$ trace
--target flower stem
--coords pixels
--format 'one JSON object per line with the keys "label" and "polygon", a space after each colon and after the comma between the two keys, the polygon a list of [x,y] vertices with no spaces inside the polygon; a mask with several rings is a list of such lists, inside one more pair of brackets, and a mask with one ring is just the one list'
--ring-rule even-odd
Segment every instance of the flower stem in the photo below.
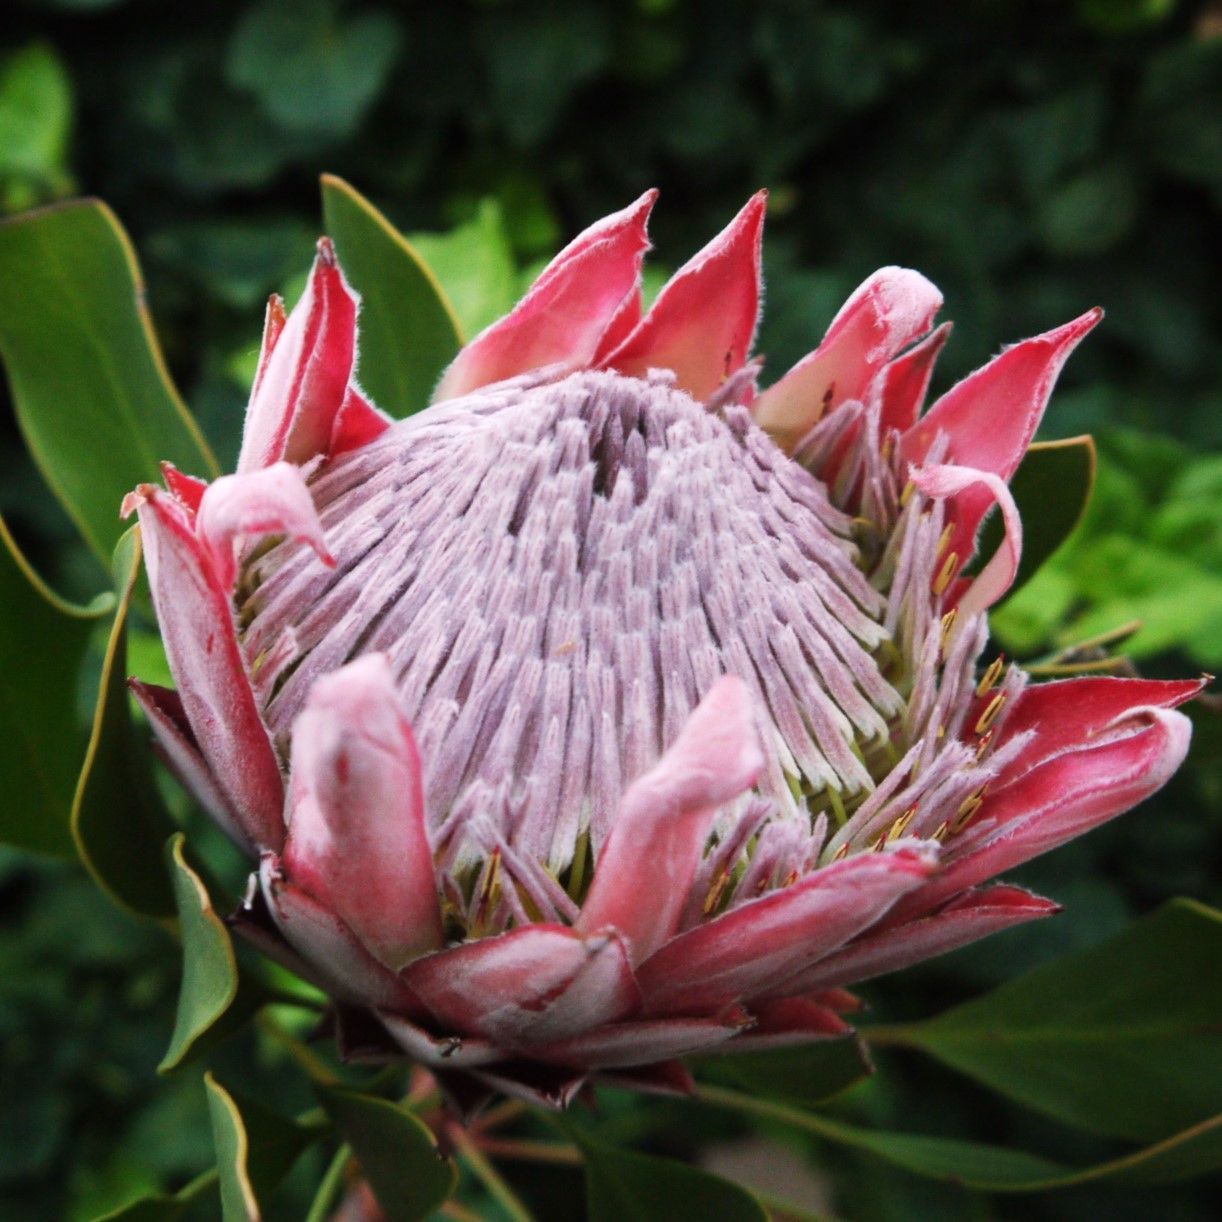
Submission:
{"label": "flower stem", "polygon": [[439,1216],[454,1220],[454,1222],[482,1222],[480,1216],[452,1199],[440,1205],[437,1212]]}
{"label": "flower stem", "polygon": [[353,1152],[350,1146],[345,1143],[340,1146],[325,1173],[305,1222],[325,1222],[329,1215],[333,1203],[343,1184],[344,1175]]}
{"label": "flower stem", "polygon": [[798,1108],[768,1100],[760,1099],[734,1090],[706,1084],[698,1084],[694,1096],[712,1105],[752,1114],[801,1128],[832,1141],[843,1141],[843,1136],[836,1125],[817,1114],[804,1111]]}
{"label": "flower stem", "polygon": [[271,1014],[267,1010],[263,1010],[256,1016],[256,1024],[268,1036],[282,1045],[306,1072],[313,1081],[325,1086],[334,1086],[339,1084],[340,1080],[323,1059],[315,1053],[302,1041],[290,1032]]}
{"label": "flower stem", "polygon": [[452,1125],[448,1134],[455,1148],[470,1171],[484,1186],[513,1222],[534,1222],[531,1213],[509,1185],[481,1152],[467,1132],[458,1125]]}
{"label": "flower stem", "polygon": [[475,1119],[469,1127],[471,1132],[482,1133],[497,1128],[522,1115],[527,1109],[527,1105],[521,1100],[510,1099],[490,1109],[485,1113]]}
{"label": "flower stem", "polygon": [[515,1160],[560,1165],[581,1166],[585,1160],[577,1148],[568,1144],[521,1139],[500,1139],[492,1137],[482,1137],[478,1144],[482,1152],[487,1155]]}
{"label": "flower stem", "polygon": [[305,1009],[316,1012],[321,1012],[325,1010],[325,1003],[315,998],[305,996],[288,989],[276,988],[265,988],[265,1000],[267,1004]]}
{"label": "flower stem", "polygon": [[875,1047],[913,1047],[917,1045],[904,1024],[879,1024],[875,1026],[864,1026],[858,1029],[859,1036],[869,1045]]}

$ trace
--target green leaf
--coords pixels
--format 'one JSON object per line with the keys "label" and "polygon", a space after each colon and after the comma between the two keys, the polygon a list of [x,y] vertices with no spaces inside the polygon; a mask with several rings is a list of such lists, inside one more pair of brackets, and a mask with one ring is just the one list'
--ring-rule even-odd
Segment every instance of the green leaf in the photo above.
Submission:
{"label": "green leaf", "polygon": [[87,609],[64,602],[39,581],[17,549],[0,518],[0,719],[0,772],[5,784],[4,800],[0,805],[0,841],[57,856],[72,856],[73,847],[69,824],[75,772],[84,749],[84,737],[76,720],[77,692],[83,660],[93,628],[91,615],[105,611],[111,596]]}
{"label": "green leaf", "polygon": [[444,234],[412,233],[410,240],[416,251],[439,281],[458,318],[461,332],[471,337],[510,311],[517,299],[519,286],[516,266],[501,207],[496,199],[489,198],[481,201],[472,219]]}
{"label": "green leaf", "polygon": [[184,857],[185,839],[179,832],[169,842],[168,853],[183,950],[183,968],[175,1024],[169,1047],[158,1067],[159,1072],[164,1073],[178,1067],[207,1035],[215,1030],[238,996],[239,980],[236,959],[230,935],[214,908],[203,882]]}
{"label": "green leaf", "polygon": [[1001,1192],[1030,1192],[1064,1188],[1103,1179],[1144,1184],[1164,1184],[1205,1174],[1222,1167],[1222,1115],[1218,1115],[1151,1145],[1092,1166],[1076,1169],[1023,1151],[962,1140],[869,1129],[774,1102],[711,1087],[701,1087],[698,1093],[706,1102],[794,1127],[831,1142],[866,1152],[913,1173],[978,1191]]}
{"label": "green leaf", "polygon": [[873,1074],[874,1070],[864,1045],[856,1035],[794,1050],[786,1049],[773,1051],[731,1054],[703,1059],[698,1068],[700,1075],[711,1080],[736,1085],[760,1095],[812,1105],[839,1094]]}
{"label": "green leaf", "polygon": [[405,1222],[426,1217],[449,1198],[457,1183],[457,1170],[451,1161],[442,1157],[428,1128],[411,1111],[390,1101],[346,1090],[319,1088],[319,1094],[324,1106],[351,1146],[383,1210],[398,1222]]}
{"label": "green leaf", "polygon": [[275,1189],[300,1154],[317,1137],[317,1132],[266,1108],[255,1101],[235,1095],[219,1084],[211,1073],[205,1073],[204,1080],[218,1163],[223,1222],[245,1222],[262,1216],[261,1204]]}
{"label": "green leaf", "polygon": [[386,13],[368,12],[342,16],[330,0],[261,0],[247,7],[233,34],[226,62],[227,75],[234,84],[255,94],[268,116],[289,131],[334,136],[348,136],[362,120],[384,84],[400,47],[400,25]]}
{"label": "green leaf", "polygon": [[174,897],[164,870],[161,847],[174,828],[156,792],[146,744],[139,742],[132,722],[126,678],[126,628],[129,608],[140,567],[141,548],[138,530],[133,527],[124,535],[115,551],[114,577],[118,603],[105,652],[92,730],[72,805],[71,832],[80,856],[98,885],[119,904],[143,915],[166,916],[174,912]]}
{"label": "green leaf", "polygon": [[[62,62],[50,46],[34,43],[7,57],[0,66],[0,179],[18,178],[36,198],[64,191],[69,187],[66,160],[72,117],[71,85]],[[5,193],[21,206],[21,197],[10,185]]]}
{"label": "green leaf", "polygon": [[143,301],[144,289],[129,241],[113,214],[99,201],[83,200],[19,216],[0,224],[0,353],[6,365],[19,422],[32,454],[48,482],[96,554],[107,564],[123,530],[118,511],[124,495],[140,482],[158,479],[163,458],[198,476],[217,473],[216,464],[168,377]]}
{"label": "green leaf", "polygon": [[1103,944],[1063,957],[926,1022],[885,1029],[888,1042],[915,1047],[1011,1098],[1060,1120],[1102,1134],[1139,1141],[1156,1141],[1192,1127],[1222,1110],[1222,913],[1189,900],[1175,900]]}
{"label": "green leaf", "polygon": [[585,1156],[588,1222],[701,1222],[715,1218],[720,1222],[766,1222],[768,1215],[758,1201],[742,1187],[684,1163],[616,1148],[572,1131]]}
{"label": "green leaf", "polygon": [[[1033,443],[1011,481],[1011,489],[1019,509],[1023,525],[1023,552],[1012,588],[1013,593],[1019,591],[1071,535],[1083,517],[1094,487],[1096,467],[1096,452],[1093,438],[1086,435],[1060,440]],[[981,557],[991,556],[1003,540],[1000,515],[994,514],[985,527],[978,552]]]}
{"label": "green leaf", "polygon": [[459,325],[441,287],[415,250],[368,201],[341,179],[325,174],[322,180],[324,222],[348,281],[363,296],[358,379],[377,405],[399,418],[424,408],[441,373],[462,345]]}
{"label": "green leaf", "polygon": [[94,1222],[176,1222],[196,1202],[200,1200],[217,1182],[216,1170],[209,1170],[197,1177],[175,1193],[160,1193],[143,1196],[97,1218]]}
{"label": "green leaf", "polygon": [[1200,561],[1203,566],[1222,573],[1222,453],[1203,457],[1181,465],[1165,495],[1160,500],[1148,523],[1150,540],[1159,546]]}
{"label": "green leaf", "polygon": [[1142,540],[1120,535],[1097,536],[1077,559],[1074,567],[1080,593],[1094,605],[1066,626],[1062,638],[1088,637],[1132,619],[1141,621],[1141,629],[1126,645],[1125,652],[1135,657],[1149,656],[1176,647],[1195,655],[1202,666],[1212,666],[1222,660],[1222,636],[1216,631],[1222,623],[1222,577],[1181,554],[1150,545]]}

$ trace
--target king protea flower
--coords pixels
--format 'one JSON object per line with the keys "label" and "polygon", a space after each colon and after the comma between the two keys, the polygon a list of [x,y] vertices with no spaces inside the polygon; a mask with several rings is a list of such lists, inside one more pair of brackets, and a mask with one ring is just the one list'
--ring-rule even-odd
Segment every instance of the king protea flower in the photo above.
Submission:
{"label": "king protea flower", "polygon": [[[306,292],[290,318],[271,300],[237,471],[208,485],[166,467],[166,489],[144,485],[132,495],[176,692],[133,682],[168,764],[258,867],[236,927],[333,996],[349,1046],[375,1039],[432,1068],[454,1092],[492,1087],[564,1103],[591,1074],[682,1086],[680,1055],[797,1044],[843,1033],[854,1000],[844,987],[1056,911],[1054,902],[989,879],[1102,823],[1159,789],[1186,754],[1190,722],[1174,710],[1201,684],[1093,677],[1033,685],[1017,665],[983,664],[988,610],[1014,579],[1022,529],[1008,483],[1032,438],[1060,368],[1099,311],[1014,346],[920,411],[947,326],[930,330],[942,297],[918,272],[886,267],[851,296],[817,349],[762,392],[751,352],[759,305],[763,192],[671,280],[643,316],[640,279],[652,193],[581,234],[552,261],[516,308],[461,349],[425,411],[395,423],[370,404],[353,379],[359,304],[324,239]],[[1003,546],[967,576],[982,518],[995,507],[1006,526]]]}

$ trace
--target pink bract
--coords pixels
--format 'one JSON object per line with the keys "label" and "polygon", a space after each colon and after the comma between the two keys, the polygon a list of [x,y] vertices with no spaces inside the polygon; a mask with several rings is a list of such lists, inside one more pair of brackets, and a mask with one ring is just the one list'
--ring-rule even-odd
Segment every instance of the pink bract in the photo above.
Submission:
{"label": "pink bract", "polygon": [[[653,192],[581,234],[551,262],[518,306],[459,352],[427,410],[395,423],[369,402],[354,380],[359,303],[324,238],[306,293],[290,317],[272,300],[237,473],[208,485],[167,467],[166,485],[131,493],[176,692],[133,682],[167,763],[253,861],[254,884],[233,925],[334,998],[340,1042],[350,1052],[393,1049],[430,1067],[457,1097],[502,1090],[562,1105],[592,1076],[681,1089],[684,1054],[802,1044],[845,1034],[853,984],[1056,911],[1055,903],[989,879],[1125,811],[1165,783],[1188,749],[1189,721],[1175,709],[1202,684],[1097,677],[1034,685],[1017,665],[982,665],[989,608],[1014,581],[1023,539],[1009,482],[1031,441],[1061,366],[1100,312],[1008,348],[921,413],[946,326],[931,331],[942,295],[918,272],[886,267],[853,294],[816,350],[763,391],[751,350],[761,296],[760,247],[766,199],[762,192],[642,310],[640,279]],[[996,506],[1006,530],[1000,551],[966,577],[983,517]]]}

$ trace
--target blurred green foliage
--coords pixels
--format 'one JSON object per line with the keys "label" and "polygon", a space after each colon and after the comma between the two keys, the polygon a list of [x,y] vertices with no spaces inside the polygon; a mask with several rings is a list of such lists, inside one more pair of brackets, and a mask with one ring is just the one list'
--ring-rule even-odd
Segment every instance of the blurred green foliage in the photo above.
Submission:
{"label": "blurred green foliage", "polygon": [[[1222,459],[1222,308],[1217,291],[1217,235],[1222,196],[1222,15],[1216,5],[1173,0],[986,0],[981,4],[768,0],[397,3],[386,0],[223,0],[188,8],[149,0],[13,0],[0,35],[0,209],[9,213],[83,192],[105,197],[129,228],[148,276],[150,305],[173,372],[225,467],[234,457],[266,293],[299,288],[320,223],[317,172],[341,173],[407,231],[447,285],[468,334],[509,307],[525,275],[577,228],[657,184],[664,192],[654,223],[658,265],[676,267],[760,185],[771,187],[767,312],[759,342],[773,376],[812,347],[842,299],[869,270],[892,261],[919,267],[944,289],[956,327],[935,390],[1013,341],[1102,303],[1109,317],[1072,361],[1045,425],[1048,437],[1095,430],[1101,455],[1097,495],[1081,529],[996,619],[1002,644],[1022,657],[1047,654],[1139,619],[1128,650],[1150,674],[1217,667],[1222,651]],[[88,1218],[143,1189],[179,1187],[213,1160],[206,1101],[197,1076],[154,1077],[170,1029],[180,963],[171,939],[112,910],[81,872],[12,855],[0,862],[2,1098],[0,1215]],[[1054,954],[1094,943],[1174,891],[1222,901],[1222,728],[1204,706],[1190,764],[1146,810],[1025,869],[1022,881],[1067,903],[1068,916],[973,948],[866,990],[884,1020],[927,1016]],[[1216,1184],[1147,1191],[1100,1186],[1002,1203],[800,1141],[834,1179],[836,1212],[853,1218],[1211,1218]],[[1024,1146],[1064,1162],[1107,1156],[1097,1143],[988,1096],[938,1068],[897,1054],[843,1106],[849,1120]],[[0,508],[55,587],[85,598],[103,587],[103,574],[34,474],[7,413],[0,438]],[[743,1131],[720,1115],[610,1098],[601,1137],[685,1157]],[[287,1110],[306,1106],[280,1052],[262,1042],[233,1052],[234,1082]],[[548,1218],[580,1217],[578,1175],[563,1169],[513,1183]],[[301,1217],[320,1164],[291,1177],[278,1216]]]}

